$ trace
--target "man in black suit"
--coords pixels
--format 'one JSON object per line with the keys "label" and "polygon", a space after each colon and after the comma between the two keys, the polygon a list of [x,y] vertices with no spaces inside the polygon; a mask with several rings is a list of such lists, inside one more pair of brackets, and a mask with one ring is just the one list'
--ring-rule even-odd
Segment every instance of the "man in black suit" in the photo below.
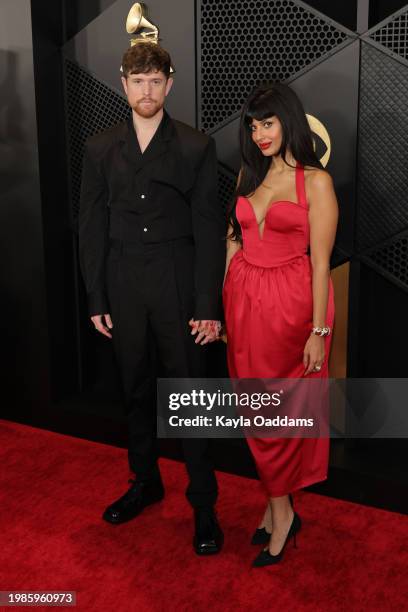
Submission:
{"label": "man in black suit", "polygon": [[[200,346],[216,339],[219,331],[221,292],[225,257],[224,246],[225,224],[217,193],[217,165],[215,143],[211,138],[185,124],[170,118],[163,106],[173,83],[170,73],[171,61],[169,54],[156,43],[141,41],[126,51],[122,63],[123,74],[122,81],[132,112],[130,119],[89,139],[85,150],[79,222],[80,261],[87,292],[91,320],[99,332],[112,339],[121,374],[129,421],[129,466],[136,476],[129,490],[105,510],[103,518],[110,523],[121,523],[135,517],[145,507],[164,498],[164,490],[157,462],[156,437],[156,416],[154,394],[156,379],[152,358],[152,345],[157,353],[166,377],[205,377],[205,347]],[[186,494],[195,512],[194,548],[198,554],[216,553],[221,549],[223,537],[214,510],[217,494],[217,484],[208,451],[208,440],[195,438],[182,440],[189,482]]]}

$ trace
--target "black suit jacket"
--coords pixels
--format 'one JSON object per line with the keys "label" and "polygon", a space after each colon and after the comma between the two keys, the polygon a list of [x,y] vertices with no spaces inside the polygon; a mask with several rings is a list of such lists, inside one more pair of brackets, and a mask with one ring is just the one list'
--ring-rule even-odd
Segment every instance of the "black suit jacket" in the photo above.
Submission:
{"label": "black suit jacket", "polygon": [[109,311],[105,288],[105,263],[110,238],[127,242],[160,243],[191,236],[195,245],[195,319],[218,319],[220,315],[220,300],[225,260],[225,235],[226,225],[217,189],[217,160],[214,140],[184,123],[171,119],[165,110],[162,121],[144,153],[141,153],[131,117],[126,121],[89,139],[85,145],[79,218],[79,244],[81,268],[86,287],[90,314],[103,314]]}

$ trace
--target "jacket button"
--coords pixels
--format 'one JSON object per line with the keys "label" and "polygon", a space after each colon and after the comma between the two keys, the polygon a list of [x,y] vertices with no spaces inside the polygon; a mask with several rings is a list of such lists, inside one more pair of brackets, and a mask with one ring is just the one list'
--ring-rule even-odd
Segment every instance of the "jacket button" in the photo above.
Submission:
{"label": "jacket button", "polygon": [[141,198],[144,199],[146,197],[145,194],[141,194]]}
{"label": "jacket button", "polygon": [[143,229],[144,232],[147,232],[148,230],[147,226],[146,228],[145,226]]}

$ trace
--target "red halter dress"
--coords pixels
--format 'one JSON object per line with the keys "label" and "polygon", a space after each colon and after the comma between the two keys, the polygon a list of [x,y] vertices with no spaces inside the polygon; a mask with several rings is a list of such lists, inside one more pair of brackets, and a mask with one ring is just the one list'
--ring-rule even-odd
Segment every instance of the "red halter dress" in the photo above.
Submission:
{"label": "red halter dress", "polygon": [[[227,336],[227,353],[230,378],[302,378],[305,370],[303,363],[303,350],[311,331],[313,320],[312,274],[309,254],[309,222],[303,168],[298,165],[296,169],[296,182],[297,202],[283,200],[270,203],[265,218],[264,231],[261,237],[253,206],[246,197],[240,196],[237,201],[236,214],[242,230],[243,246],[231,259],[224,285],[223,296]],[[278,497],[327,478],[329,438],[247,438],[247,441],[256,463],[259,476],[269,496]],[[320,372],[310,374],[309,377],[328,377],[328,358],[332,335],[325,338],[325,360]],[[334,303],[333,288],[330,280],[326,324],[332,327],[334,320]]]}

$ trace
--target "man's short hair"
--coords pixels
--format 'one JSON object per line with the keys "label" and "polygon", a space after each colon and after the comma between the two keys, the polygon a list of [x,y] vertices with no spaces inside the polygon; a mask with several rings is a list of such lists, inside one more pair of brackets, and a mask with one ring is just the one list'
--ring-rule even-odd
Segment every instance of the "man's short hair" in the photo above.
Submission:
{"label": "man's short hair", "polygon": [[126,79],[130,74],[147,73],[157,71],[163,72],[168,79],[171,67],[171,59],[168,52],[156,43],[150,42],[139,42],[129,48],[123,55],[122,64],[123,75]]}

